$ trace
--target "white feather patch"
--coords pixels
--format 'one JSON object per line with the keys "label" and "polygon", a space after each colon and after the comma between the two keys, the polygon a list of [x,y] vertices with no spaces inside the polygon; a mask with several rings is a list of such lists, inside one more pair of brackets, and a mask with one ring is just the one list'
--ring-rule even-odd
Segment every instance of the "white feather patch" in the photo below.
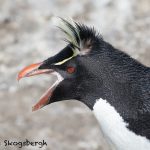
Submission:
{"label": "white feather patch", "polygon": [[101,128],[105,138],[107,139],[108,143],[111,143],[111,147],[115,147],[116,150],[150,150],[150,141],[144,137],[136,134],[128,129],[126,124],[123,119],[115,109],[114,107],[109,104],[106,100],[100,99],[98,99],[93,108],[94,113],[97,119],[100,124]]}

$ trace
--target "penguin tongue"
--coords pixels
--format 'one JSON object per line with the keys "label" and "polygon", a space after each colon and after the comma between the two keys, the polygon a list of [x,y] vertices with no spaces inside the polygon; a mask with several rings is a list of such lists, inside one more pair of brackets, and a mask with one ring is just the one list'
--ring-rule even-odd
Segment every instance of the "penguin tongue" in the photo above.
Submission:
{"label": "penguin tongue", "polygon": [[37,103],[32,107],[32,111],[35,111],[45,106],[49,103],[50,99],[51,96],[53,92],[59,83],[58,79],[47,91],[43,94],[38,102],[39,103]]}

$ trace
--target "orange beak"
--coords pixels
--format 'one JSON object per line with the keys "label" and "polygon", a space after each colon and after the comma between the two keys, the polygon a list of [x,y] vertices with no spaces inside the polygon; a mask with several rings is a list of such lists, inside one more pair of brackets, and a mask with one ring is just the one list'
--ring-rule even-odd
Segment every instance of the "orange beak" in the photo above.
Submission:
{"label": "orange beak", "polygon": [[[18,82],[21,78],[28,77],[41,74],[50,73],[55,72],[51,69],[38,69],[42,63],[35,63],[37,64],[32,64],[26,67],[22,70],[19,73],[17,78]],[[58,84],[57,81],[56,81],[46,92],[40,99],[38,103],[34,106],[32,107],[32,111],[38,110],[39,109],[43,107],[48,104],[50,97],[52,94],[52,93]]]}
{"label": "orange beak", "polygon": [[42,61],[41,63],[32,64],[26,67],[19,72],[17,79],[19,81],[21,78],[28,77],[32,76],[46,73],[49,73],[54,72],[52,70],[48,69],[37,69],[41,66],[39,65],[42,65]]}

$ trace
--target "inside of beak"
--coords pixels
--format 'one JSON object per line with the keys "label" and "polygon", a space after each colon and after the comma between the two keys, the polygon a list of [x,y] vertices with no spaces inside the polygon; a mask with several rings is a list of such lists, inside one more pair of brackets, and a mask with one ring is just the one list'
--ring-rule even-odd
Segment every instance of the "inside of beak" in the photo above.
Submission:
{"label": "inside of beak", "polygon": [[[41,74],[49,73],[53,73],[54,71],[51,69],[39,69],[39,67],[44,63],[35,63],[37,64],[32,64],[26,67],[19,72],[17,79],[19,81],[21,78],[28,77]],[[43,107],[49,103],[50,99],[51,96],[53,92],[56,87],[61,81],[59,78],[58,80],[56,80],[54,84],[44,93],[37,104],[32,107],[32,111],[35,111]]]}

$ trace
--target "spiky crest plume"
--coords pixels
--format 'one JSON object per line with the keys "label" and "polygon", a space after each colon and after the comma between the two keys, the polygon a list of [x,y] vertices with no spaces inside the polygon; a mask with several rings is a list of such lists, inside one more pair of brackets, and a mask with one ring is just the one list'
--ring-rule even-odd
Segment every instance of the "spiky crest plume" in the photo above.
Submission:
{"label": "spiky crest plume", "polygon": [[87,27],[87,26],[76,22],[70,19],[68,22],[66,19],[60,18],[60,25],[58,27],[65,33],[66,37],[65,41],[69,43],[72,47],[74,52],[74,55],[78,55],[79,54],[83,55],[90,51],[91,48],[94,43],[98,43],[100,39],[101,41],[102,39],[102,38],[100,34],[96,32],[94,28]]}

